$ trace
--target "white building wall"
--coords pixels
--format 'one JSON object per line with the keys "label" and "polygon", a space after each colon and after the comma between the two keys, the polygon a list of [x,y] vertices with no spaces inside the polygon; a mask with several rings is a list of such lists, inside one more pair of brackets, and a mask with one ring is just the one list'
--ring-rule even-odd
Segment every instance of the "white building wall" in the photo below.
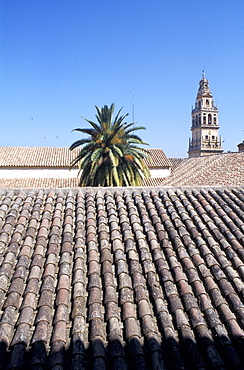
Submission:
{"label": "white building wall", "polygon": [[170,168],[166,168],[162,169],[150,169],[151,177],[154,178],[164,178],[169,176],[170,174]]}
{"label": "white building wall", "polygon": [[13,178],[73,178],[77,177],[78,171],[77,169],[73,169],[69,171],[68,169],[18,169],[12,168],[14,169],[1,169],[0,172],[0,178],[12,179]]}
{"label": "white building wall", "polygon": [[[12,168],[10,169],[0,169],[0,178],[10,179],[17,178],[76,178],[78,174],[79,169],[71,169],[73,170],[55,168],[51,169],[29,169],[31,168],[21,169]],[[162,178],[170,176],[170,171],[169,167],[164,169],[150,169],[152,179],[153,178]]]}

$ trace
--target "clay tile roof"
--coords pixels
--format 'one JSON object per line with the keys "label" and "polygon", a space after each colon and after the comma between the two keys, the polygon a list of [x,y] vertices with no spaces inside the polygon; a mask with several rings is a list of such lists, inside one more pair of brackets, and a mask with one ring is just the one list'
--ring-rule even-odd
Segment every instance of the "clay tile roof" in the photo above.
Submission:
{"label": "clay tile roof", "polygon": [[78,186],[78,181],[77,177],[73,178],[58,178],[44,177],[42,178],[16,178],[8,179],[0,178],[0,188],[6,187],[11,188],[74,188]]}
{"label": "clay tile roof", "polygon": [[[28,167],[42,167],[46,168],[51,167],[59,167],[63,168],[65,167],[69,168],[71,161],[78,155],[79,149],[75,149],[71,152],[68,148],[62,147],[0,147],[0,168],[3,167],[7,168],[10,167],[21,167],[19,168]],[[146,161],[149,167],[170,167],[170,162],[164,153],[162,149],[148,149],[150,154],[149,154],[151,159]]]}
{"label": "clay tile roof", "polygon": [[244,184],[244,152],[239,152],[237,153],[228,153],[213,155],[202,157],[184,159],[174,168],[175,162],[171,159],[173,166],[172,174],[161,182],[161,185],[179,186],[220,185],[239,185]]}
{"label": "clay tile roof", "polygon": [[115,188],[47,189],[0,189],[0,369],[112,369],[132,369],[136,368],[169,370],[188,369],[244,369],[244,187],[203,187]]}
{"label": "clay tile roof", "polygon": [[161,167],[159,168],[166,167],[170,167],[171,165],[171,164],[169,160],[166,156],[162,149],[156,149],[150,148],[149,150],[148,148],[150,159],[145,161],[147,163],[149,167]]}
{"label": "clay tile roof", "polygon": [[171,164],[172,168],[171,166],[172,170],[173,170],[181,164],[182,162],[187,160],[187,158],[169,158],[169,160]]}
{"label": "clay tile roof", "polygon": [[74,157],[76,153],[69,151],[69,148],[43,147],[0,147],[0,167],[69,167],[71,161]]}

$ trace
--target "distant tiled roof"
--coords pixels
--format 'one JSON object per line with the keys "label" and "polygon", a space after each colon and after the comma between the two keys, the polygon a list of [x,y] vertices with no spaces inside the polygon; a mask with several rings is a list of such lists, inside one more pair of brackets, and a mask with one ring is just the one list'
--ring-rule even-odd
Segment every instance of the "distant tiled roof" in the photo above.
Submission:
{"label": "distant tiled roof", "polygon": [[0,178],[0,188],[71,188],[78,187],[78,182],[79,182],[77,177],[73,178],[56,178],[45,177],[41,178],[12,178],[10,179]]}
{"label": "distant tiled roof", "polygon": [[68,148],[46,147],[0,147],[0,167],[64,167],[69,167],[71,161],[76,155],[75,151],[71,152]]}
{"label": "distant tiled roof", "polygon": [[169,158],[169,160],[171,164],[171,169],[173,170],[181,164],[182,162],[187,160],[187,158]]}
{"label": "distant tiled roof", "polygon": [[144,369],[164,370],[193,369],[244,369],[244,187],[203,188],[131,189],[28,190],[0,190],[0,369],[18,369]]}
{"label": "distant tiled roof", "polygon": [[150,155],[150,161],[146,160],[147,165],[150,167],[160,167],[158,168],[167,167],[171,167],[171,164],[169,160],[164,153],[162,149],[155,149],[151,148],[153,149],[146,149],[149,151]]}
{"label": "distant tiled roof", "polygon": [[151,177],[144,181],[143,185],[146,186],[150,186],[154,187],[161,186],[161,185],[163,178],[157,178]]}
{"label": "distant tiled roof", "polygon": [[192,186],[205,185],[239,185],[244,184],[244,152],[236,153],[227,153],[201,157],[185,159],[175,168],[170,176],[161,180],[161,185],[179,186],[180,185]]}
{"label": "distant tiled roof", "polygon": [[[62,147],[0,147],[0,167],[37,167],[42,168],[59,167],[63,168],[65,167],[69,168],[71,161],[78,155],[79,149],[76,149],[71,152],[68,148]],[[150,153],[151,160],[145,160],[149,167],[169,167],[170,163],[168,159],[165,155],[162,149],[148,149]]]}

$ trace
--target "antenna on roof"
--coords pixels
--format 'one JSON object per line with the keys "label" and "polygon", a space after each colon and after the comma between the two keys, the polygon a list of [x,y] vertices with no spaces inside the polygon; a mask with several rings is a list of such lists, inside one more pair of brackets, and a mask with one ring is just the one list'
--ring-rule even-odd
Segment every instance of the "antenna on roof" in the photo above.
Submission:
{"label": "antenna on roof", "polygon": [[133,92],[132,99],[132,122],[134,122],[134,94]]}
{"label": "antenna on roof", "polygon": [[135,123],[134,118],[135,120],[134,113],[134,92],[132,95],[132,105],[131,103],[132,107],[132,116],[133,130],[133,135],[134,133],[134,121]]}

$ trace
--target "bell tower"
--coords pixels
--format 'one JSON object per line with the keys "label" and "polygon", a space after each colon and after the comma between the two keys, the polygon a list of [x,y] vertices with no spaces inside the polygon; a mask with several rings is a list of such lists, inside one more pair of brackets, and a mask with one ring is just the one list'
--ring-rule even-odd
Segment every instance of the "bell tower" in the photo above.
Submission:
{"label": "bell tower", "polygon": [[218,110],[214,103],[213,99],[212,94],[209,87],[209,81],[205,78],[205,74],[203,70],[202,74],[202,78],[199,83],[199,87],[195,103],[195,108],[192,109],[192,125],[191,129],[192,133],[192,139],[189,139],[188,158],[195,157],[204,156],[214,154],[219,154],[223,152],[222,146],[221,137],[219,139],[218,132],[219,127],[218,122]]}

